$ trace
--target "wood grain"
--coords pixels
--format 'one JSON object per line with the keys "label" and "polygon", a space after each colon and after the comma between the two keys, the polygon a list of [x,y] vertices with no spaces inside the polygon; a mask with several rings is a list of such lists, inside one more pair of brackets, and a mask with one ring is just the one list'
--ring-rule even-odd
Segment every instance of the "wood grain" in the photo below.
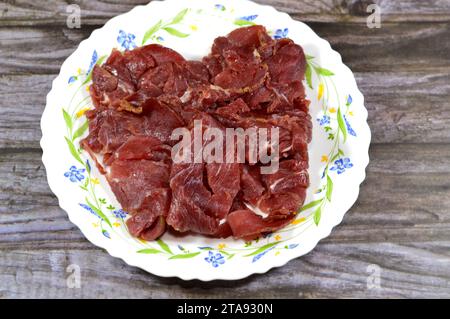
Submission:
{"label": "wood grain", "polygon": [[[371,161],[358,200],[340,225],[310,253],[264,275],[255,275],[239,281],[187,282],[174,278],[160,278],[128,265],[88,242],[59,207],[57,200],[49,189],[41,160],[40,139],[40,117],[45,105],[45,97],[62,63],[90,33],[111,18],[147,1],[138,0],[72,1],[82,8],[82,29],[70,30],[65,26],[67,1],[8,0],[0,3],[0,298],[31,298],[112,298],[125,297],[148,298],[190,297],[205,298],[223,297],[236,298],[257,297],[294,298],[379,297],[398,298],[450,298],[450,23],[450,1],[434,0],[427,1],[305,0],[261,0],[307,23],[322,37],[328,40],[355,74],[359,86],[364,95],[373,137],[370,153]],[[382,8],[382,29],[369,29],[366,25],[366,7],[373,1]],[[74,263],[81,267],[82,289],[68,289],[66,267]],[[381,289],[367,289],[368,265],[379,265],[381,272]]]}
{"label": "wood grain", "polygon": [[[7,204],[0,208],[0,285],[0,296],[43,297],[118,297],[122,294],[128,297],[182,297],[186,296],[203,298],[218,296],[235,298],[250,297],[382,297],[444,297],[450,295],[450,239],[450,148],[439,144],[404,144],[400,145],[382,144],[373,146],[370,153],[372,161],[358,201],[331,235],[320,243],[313,252],[263,276],[255,276],[236,282],[201,283],[197,281],[186,282],[176,279],[162,279],[126,265],[86,241],[78,229],[70,223],[46,184],[44,169],[40,161],[41,152],[34,150],[19,151],[11,150],[0,155],[0,174],[4,182],[0,189],[0,202]],[[82,270],[82,289],[68,289],[65,282],[67,276],[66,267],[75,262]],[[382,290],[367,290],[368,264],[380,265],[382,273]]]}
{"label": "wood grain", "polygon": [[[342,54],[344,61],[354,72],[360,88],[364,95],[369,113],[369,122],[375,143],[407,142],[445,143],[450,141],[450,99],[450,54],[445,54],[450,52],[450,25],[424,23],[417,26],[391,25],[384,30],[389,34],[387,44],[380,30],[373,34],[366,28],[356,28],[346,24],[341,24],[328,28],[323,24],[316,25],[317,32],[330,41],[333,46]],[[0,147],[35,147],[40,138],[39,122],[35,119],[42,111],[45,104],[45,93],[51,89],[51,80],[55,77],[63,60],[71,53],[80,41],[89,35],[92,29],[76,31],[46,27],[32,28],[11,28],[0,28],[0,89],[0,106],[8,116],[0,117]],[[439,41],[444,45],[438,52],[432,50]],[[386,47],[394,47],[389,53],[384,53]],[[20,126],[15,125],[11,119],[21,122]]]}
{"label": "wood grain", "polygon": [[[306,0],[258,0],[257,3],[271,5],[277,9],[288,13],[297,19],[307,22],[342,22],[365,23],[368,15],[367,6],[373,3],[379,4],[384,22],[418,22],[431,21],[433,22],[449,22],[450,5],[449,1],[435,0],[424,1],[420,0],[397,1],[379,0],[349,0],[345,1],[329,0],[314,1]],[[0,26],[27,26],[65,24],[68,16],[67,10],[68,2],[61,0],[38,1],[28,0],[17,0],[0,3]],[[109,19],[119,14],[127,12],[137,5],[149,3],[145,0],[119,1],[78,0],[69,2],[78,5],[82,11],[83,24],[90,25],[104,24]]]}
{"label": "wood grain", "polygon": [[[450,65],[450,57],[448,53],[450,49],[450,23],[398,23],[386,24],[380,29],[369,29],[365,24],[339,23],[310,23],[309,25],[322,37],[330,42],[334,49],[338,51],[343,57],[344,62],[355,72],[386,72],[437,71],[449,73]],[[42,26],[38,27],[0,27],[0,74],[57,74],[62,63],[76,48],[80,41],[88,37],[97,26],[84,26],[81,30],[69,29],[64,26],[55,27],[51,26]]]}
{"label": "wood grain", "polygon": [[[367,171],[367,178],[362,187],[359,199],[341,227],[345,230],[342,237],[335,237],[332,242],[368,242],[383,241],[387,238],[397,241],[407,241],[413,238],[423,241],[448,239],[450,228],[450,150],[447,145],[437,144],[426,145],[420,144],[381,144],[372,146],[370,153],[371,161]],[[0,175],[3,181],[0,191],[0,201],[6,205],[0,207],[0,225],[6,227],[0,227],[0,248],[5,249],[14,248],[17,241],[34,243],[49,238],[48,229],[52,230],[56,239],[61,240],[68,235],[79,240],[83,238],[76,228],[68,221],[48,187],[45,175],[45,170],[41,162],[41,152],[37,150],[10,150],[0,155]]]}

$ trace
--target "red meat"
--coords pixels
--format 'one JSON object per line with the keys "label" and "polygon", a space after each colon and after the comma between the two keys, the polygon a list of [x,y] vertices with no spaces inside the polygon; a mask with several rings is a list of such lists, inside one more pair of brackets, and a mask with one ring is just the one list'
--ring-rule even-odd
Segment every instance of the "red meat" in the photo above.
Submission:
{"label": "red meat", "polygon": [[[179,232],[193,232],[215,237],[234,237],[249,240],[277,230],[291,222],[304,201],[309,184],[307,147],[311,140],[312,123],[308,111],[309,102],[306,98],[303,84],[306,62],[302,48],[289,39],[273,40],[262,25],[236,29],[225,37],[215,39],[210,54],[199,61],[188,61],[171,49],[153,44],[122,53],[114,49],[103,65],[94,66],[90,91],[95,108],[85,113],[89,122],[89,135],[80,144],[92,156],[100,170],[105,175],[119,203],[131,216],[126,222],[131,235],[147,240],[157,239],[169,228]],[[195,120],[201,120],[203,129],[214,128],[225,135],[227,128],[255,129],[266,128],[269,134],[276,127],[279,131],[279,147],[278,170],[270,174],[262,174],[261,169],[265,165],[259,155],[254,162],[250,161],[248,135],[244,141],[245,157],[242,162],[227,163],[227,144],[221,162],[183,163],[173,162],[172,153],[179,140],[172,139],[173,130],[184,127],[192,134]],[[231,146],[233,151],[238,151],[242,141],[234,140]],[[272,141],[268,140],[263,149],[270,153]],[[207,159],[217,158],[217,154],[206,154]],[[211,142],[212,138],[200,142],[204,146]],[[194,152],[194,141],[187,143]]]}

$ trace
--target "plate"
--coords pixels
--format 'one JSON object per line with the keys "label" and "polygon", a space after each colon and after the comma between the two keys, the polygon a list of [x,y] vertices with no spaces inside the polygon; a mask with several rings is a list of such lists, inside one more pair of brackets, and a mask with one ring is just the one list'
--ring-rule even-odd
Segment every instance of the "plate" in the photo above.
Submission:
{"label": "plate", "polygon": [[[309,27],[270,7],[243,0],[216,2],[205,0],[169,0],[152,2],[145,6],[139,6],[127,13],[111,19],[104,27],[93,32],[63,64],[59,75],[54,81],[41,122],[43,158],[50,187],[58,198],[61,207],[92,243],[107,250],[110,255],[121,258],[127,263],[157,275],[167,277],[175,276],[186,280],[195,279],[206,281],[218,279],[235,280],[257,273],[263,273],[311,251],[321,239],[329,235],[333,227],[340,223],[344,215],[356,201],[369,159],[370,132],[362,95],[358,89],[353,74],[342,62],[340,55],[332,50],[328,42],[318,37]],[[102,63],[112,49],[129,50],[145,44],[158,43],[176,50],[188,59],[199,59],[210,51],[211,44],[217,36],[225,35],[237,27],[263,24],[274,38],[289,37],[302,46],[307,56],[306,88],[308,97],[311,101],[310,111],[313,121],[313,137],[309,152],[311,185],[308,190],[305,204],[294,221],[286,227],[257,241],[247,242],[231,239],[212,239],[197,235],[178,237],[166,234],[159,241],[147,242],[131,237],[126,230],[127,213],[120,208],[105,179],[98,171],[87,154],[80,149],[79,142],[87,133],[88,128],[84,112],[93,106],[88,93],[93,65]]]}

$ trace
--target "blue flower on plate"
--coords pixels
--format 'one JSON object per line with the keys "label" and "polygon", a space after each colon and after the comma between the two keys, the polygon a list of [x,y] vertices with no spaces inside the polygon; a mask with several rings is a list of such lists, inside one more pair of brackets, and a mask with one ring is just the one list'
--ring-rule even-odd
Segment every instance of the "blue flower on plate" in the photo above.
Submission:
{"label": "blue flower on plate", "polygon": [[79,203],[80,206],[95,216],[101,219],[101,217],[96,213],[95,212],[89,205],[83,203]]}
{"label": "blue flower on plate", "polygon": [[330,120],[331,120],[330,116],[327,115],[323,115],[322,118],[318,118],[317,120],[320,126],[326,125],[330,124]]}
{"label": "blue flower on plate", "polygon": [[217,10],[225,11],[226,9],[224,5],[220,4],[216,4],[215,7]]}
{"label": "blue flower on plate", "polygon": [[102,232],[102,233],[106,238],[111,239],[111,237],[108,231],[107,231],[103,229]]}
{"label": "blue flower on plate", "polygon": [[351,95],[348,95],[346,104],[348,107],[351,103],[352,105],[353,100]]}
{"label": "blue flower on plate", "polygon": [[338,174],[342,174],[347,169],[349,169],[353,167],[353,165],[350,160],[349,158],[343,158],[339,159],[334,162],[334,166],[333,166],[329,169],[332,171],[337,171]]}
{"label": "blue flower on plate", "polygon": [[255,20],[258,16],[259,15],[251,15],[247,16],[244,16],[239,18],[239,20],[251,21]]}
{"label": "blue flower on plate", "polygon": [[276,247],[272,247],[260,253],[253,257],[252,262],[253,263],[257,261],[266,254],[270,251]]}
{"label": "blue flower on plate", "polygon": [[288,249],[293,249],[299,246],[299,244],[290,244],[288,247]]}
{"label": "blue flower on plate", "polygon": [[346,123],[347,132],[351,135],[356,137],[357,136],[356,133],[351,126],[345,115],[342,117],[344,117],[345,125]]}
{"label": "blue flower on plate", "polygon": [[117,209],[119,210],[114,210],[113,213],[115,217],[121,219],[125,219],[128,213],[122,209]]}
{"label": "blue flower on plate", "polygon": [[163,37],[159,36],[157,37],[157,41],[162,42],[166,41],[165,40]]}
{"label": "blue flower on plate", "polygon": [[96,50],[94,50],[92,55],[90,64],[88,69],[87,74],[89,74],[97,62],[98,60],[98,54]]}
{"label": "blue flower on plate", "polygon": [[128,33],[122,30],[119,31],[119,35],[117,38],[118,43],[126,50],[130,50],[136,48],[137,46],[134,41],[136,37],[134,34]]}
{"label": "blue flower on plate", "polygon": [[68,81],[69,85],[70,84],[76,81],[77,79],[77,77],[75,76],[71,76]]}
{"label": "blue flower on plate", "polygon": [[204,258],[206,262],[211,263],[211,265],[215,268],[216,268],[220,265],[224,264],[225,263],[225,259],[221,253],[213,253],[212,251],[208,251],[208,256]]}
{"label": "blue flower on plate", "polygon": [[322,174],[321,179],[323,179],[325,177],[326,173],[326,167],[325,167]]}
{"label": "blue flower on plate", "polygon": [[286,38],[288,37],[289,29],[287,28],[283,28],[285,29],[278,29],[276,30],[274,35],[274,39],[281,39]]}
{"label": "blue flower on plate", "polygon": [[64,174],[65,177],[69,178],[71,182],[76,183],[74,182],[79,182],[83,180],[85,178],[83,174],[85,171],[85,169],[83,168],[78,169],[74,166],[71,166],[69,170],[65,173]]}

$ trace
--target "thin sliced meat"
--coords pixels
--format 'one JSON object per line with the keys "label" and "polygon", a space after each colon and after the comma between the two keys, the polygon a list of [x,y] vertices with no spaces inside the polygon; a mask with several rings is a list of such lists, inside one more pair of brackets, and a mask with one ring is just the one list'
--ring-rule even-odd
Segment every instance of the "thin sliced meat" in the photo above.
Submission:
{"label": "thin sliced meat", "polygon": [[[308,144],[311,140],[312,126],[303,84],[306,62],[302,48],[289,39],[273,40],[262,25],[236,29],[224,37],[217,37],[212,46],[211,53],[200,61],[188,61],[172,49],[153,44],[123,52],[114,49],[103,65],[95,65],[92,72],[91,96],[95,109],[85,112],[89,125],[89,135],[79,143],[90,155],[106,178],[120,205],[131,215],[126,224],[131,235],[146,240],[158,239],[169,228],[179,232],[191,232],[219,238],[233,237],[251,240],[277,230],[291,222],[304,201],[309,184],[308,167]],[[229,146],[224,139],[223,151],[207,148],[218,136],[211,135],[201,142],[205,152],[202,163],[194,163],[192,154],[188,163],[173,162],[172,149],[181,140],[172,140],[174,129],[185,128],[193,135],[194,121],[202,121],[202,134],[208,129],[215,129],[217,134],[224,136],[227,128],[239,129],[245,133],[256,132],[254,141],[248,134],[242,139],[234,138]],[[262,169],[268,165],[264,160],[276,150],[270,134],[279,131],[279,157],[273,156],[280,168],[271,174],[263,174]],[[251,154],[251,142],[260,145],[259,154]],[[269,139],[262,141],[261,129],[266,129]],[[232,151],[235,156],[232,163],[227,162]],[[188,144],[192,153],[195,148],[192,140]],[[241,157],[235,154],[241,150],[246,153]]]}
{"label": "thin sliced meat", "polygon": [[117,199],[123,208],[133,216],[127,220],[128,231],[134,236],[138,237],[152,226],[157,218],[161,216],[166,217],[170,202],[170,191],[168,183],[170,170],[169,166],[161,163],[145,160],[115,160],[110,167],[110,171],[107,175],[107,179]]}
{"label": "thin sliced meat", "polygon": [[159,139],[149,136],[141,136],[131,136],[125,143],[121,145],[110,159],[106,164],[110,164],[115,160],[142,160],[142,159],[171,164],[171,150],[170,146],[161,143]]}
{"label": "thin sliced meat", "polygon": [[[228,213],[233,203],[234,198],[239,190],[240,180],[240,163],[210,163],[206,164],[202,163],[193,163],[194,141],[190,141],[191,155],[191,163],[183,164],[173,164],[171,173],[170,184],[172,192],[172,201],[167,221],[173,228],[181,232],[189,230],[208,235],[218,234],[222,233],[219,226]],[[202,114],[200,119],[204,120],[202,123],[203,129],[210,128],[215,128],[224,131],[224,128],[210,116]],[[189,216],[195,216],[195,218],[189,218]]]}
{"label": "thin sliced meat", "polygon": [[163,216],[159,216],[156,220],[150,227],[140,233],[140,238],[141,238],[148,241],[156,240],[157,239],[165,232],[166,228],[165,218]]}
{"label": "thin sliced meat", "polygon": [[264,234],[272,232],[281,228],[285,226],[291,222],[295,218],[295,214],[283,219],[273,220],[265,219],[255,214],[249,210],[239,210],[233,212],[228,215],[227,220],[230,227],[235,238],[241,238],[247,240],[252,240],[262,236]]}

